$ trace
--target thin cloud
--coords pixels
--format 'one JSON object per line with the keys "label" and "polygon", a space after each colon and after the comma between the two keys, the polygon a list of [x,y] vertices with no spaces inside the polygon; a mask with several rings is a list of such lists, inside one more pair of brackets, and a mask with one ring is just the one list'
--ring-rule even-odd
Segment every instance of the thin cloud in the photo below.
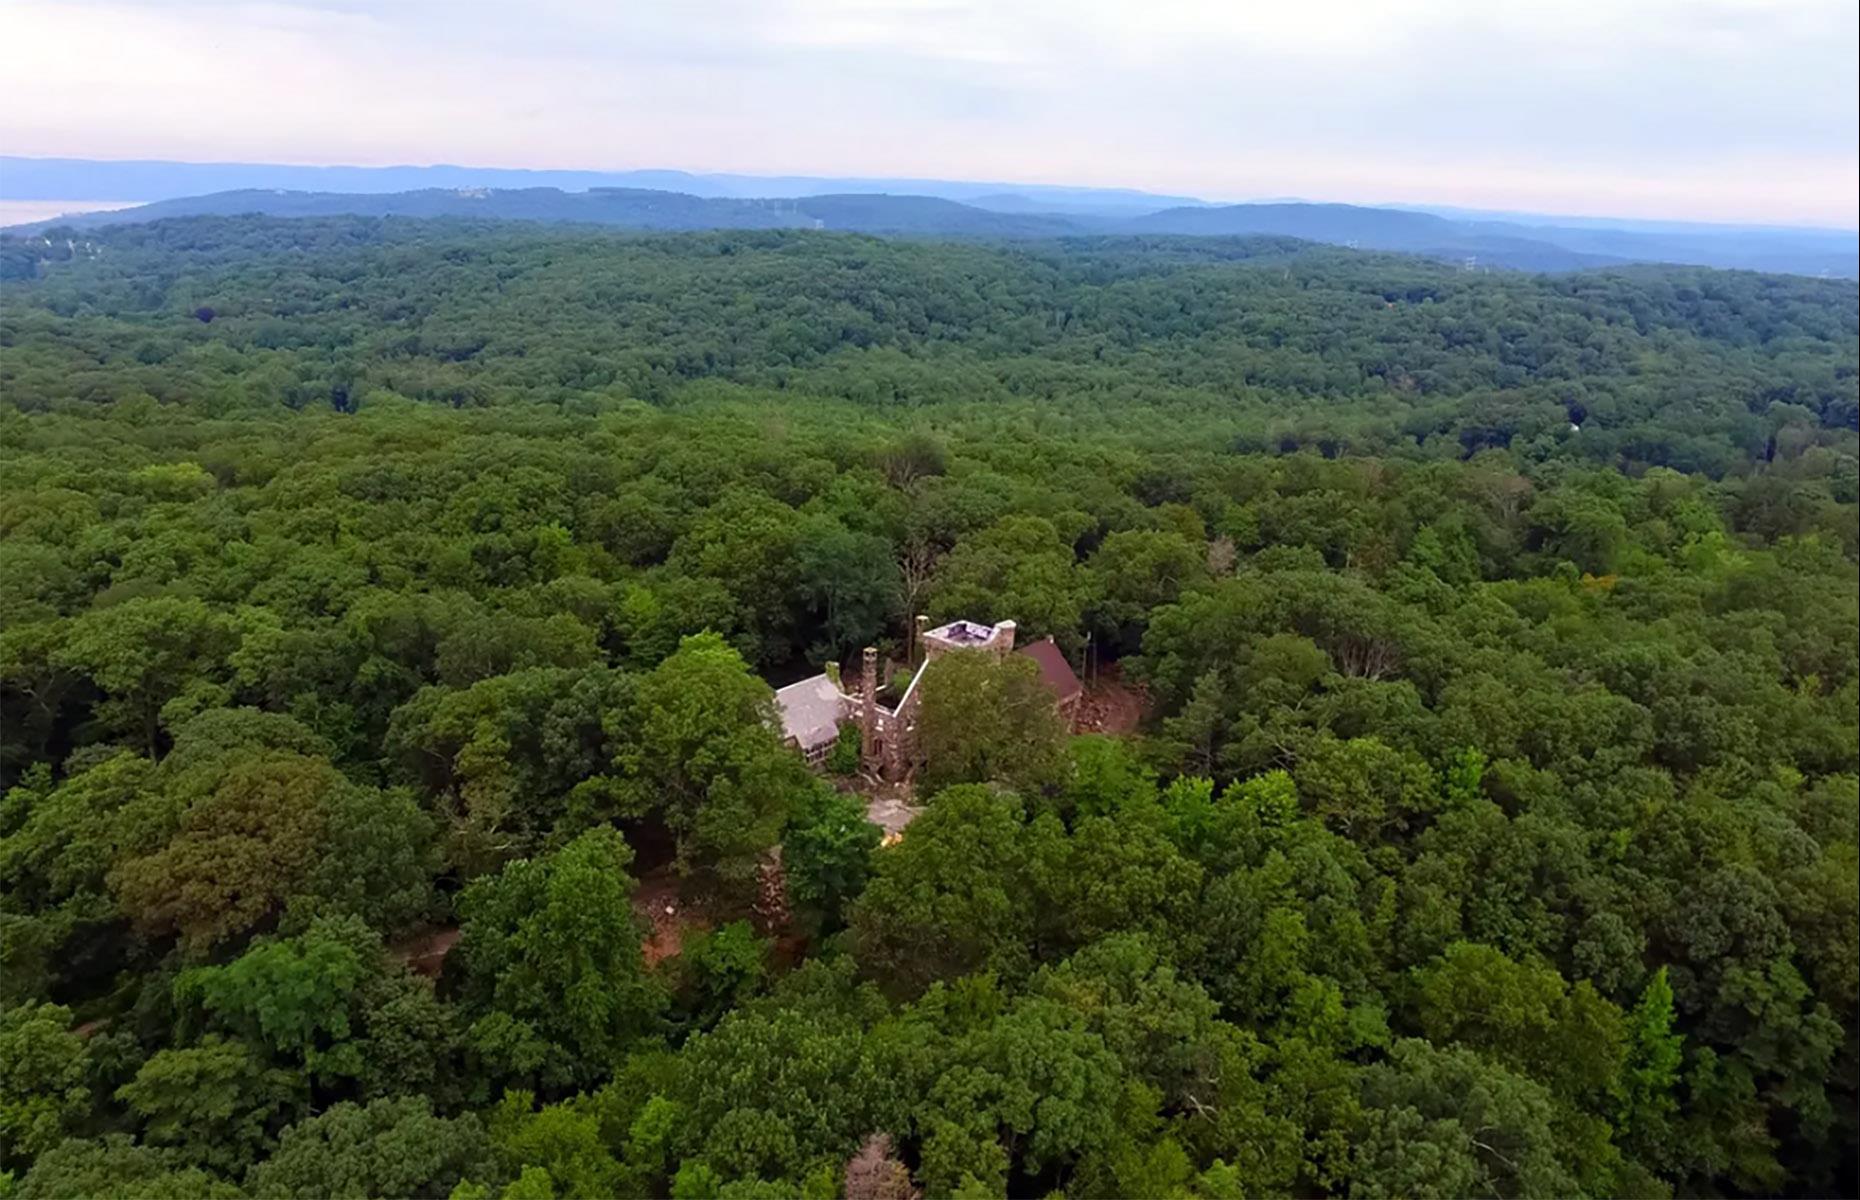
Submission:
{"label": "thin cloud", "polygon": [[371,163],[447,161],[480,165],[931,176],[1147,187],[1231,199],[1290,194],[1337,200],[1431,202],[1626,215],[1853,224],[1860,204],[1859,22],[1851,0],[1583,0],[1486,3],[1475,0],[1304,0],[1292,5],[1116,0],[689,0],[676,4],[403,0],[275,3],[7,0],[0,21],[12,44],[41,48],[0,73],[0,151],[36,155]]}

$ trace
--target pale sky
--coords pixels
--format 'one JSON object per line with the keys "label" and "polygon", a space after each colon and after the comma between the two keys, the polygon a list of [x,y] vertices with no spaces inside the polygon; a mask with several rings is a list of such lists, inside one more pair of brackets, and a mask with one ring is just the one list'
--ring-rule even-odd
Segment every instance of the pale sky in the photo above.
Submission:
{"label": "pale sky", "polygon": [[1233,200],[1286,196],[1338,201],[1432,203],[1561,213],[1854,226],[1860,203],[1860,20],[1852,0],[653,0],[0,0],[0,35],[12,49],[0,71],[0,154],[376,165],[443,162],[484,166],[926,177],[1133,187]]}

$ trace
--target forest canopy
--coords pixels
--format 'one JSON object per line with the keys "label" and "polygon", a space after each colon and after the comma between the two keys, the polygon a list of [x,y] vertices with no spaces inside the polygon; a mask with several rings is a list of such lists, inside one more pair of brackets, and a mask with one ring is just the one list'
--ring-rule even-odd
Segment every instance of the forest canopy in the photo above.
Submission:
{"label": "forest canopy", "polygon": [[[1860,303],[1842,283],[1670,267],[1528,277],[1272,240],[1087,238],[996,247],[777,230],[652,236],[458,222],[198,218],[0,244],[0,1196],[1063,1196],[1852,1194],[1856,1181],[1860,875]],[[780,736],[772,689],[873,646],[904,660],[915,615],[1016,624],[1147,697],[1135,733],[1063,735],[1025,668],[939,670],[939,750],[902,839],[882,841],[853,779],[810,771]],[[669,886],[712,918],[667,951],[639,898]]]}

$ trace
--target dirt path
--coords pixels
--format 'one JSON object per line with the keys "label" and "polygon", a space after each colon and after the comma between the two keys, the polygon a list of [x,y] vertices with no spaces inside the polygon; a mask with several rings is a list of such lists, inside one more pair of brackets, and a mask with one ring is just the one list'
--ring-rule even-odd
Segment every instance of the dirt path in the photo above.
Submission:
{"label": "dirt path", "polygon": [[680,953],[685,933],[691,929],[710,929],[713,923],[698,905],[688,904],[681,888],[683,881],[670,863],[650,872],[642,879],[633,896],[633,906],[648,926],[648,933],[642,947],[645,964],[649,967]]}
{"label": "dirt path", "polygon": [[1148,698],[1143,689],[1124,682],[1118,664],[1113,663],[1103,668],[1095,679],[1087,685],[1079,707],[1078,732],[1123,735],[1137,731],[1148,706]]}

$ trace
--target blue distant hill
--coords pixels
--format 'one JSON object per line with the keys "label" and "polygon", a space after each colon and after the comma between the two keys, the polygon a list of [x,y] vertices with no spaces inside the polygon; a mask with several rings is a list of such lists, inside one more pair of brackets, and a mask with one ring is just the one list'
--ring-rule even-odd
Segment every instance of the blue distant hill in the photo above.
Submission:
{"label": "blue distant hill", "polygon": [[1122,189],[916,179],[706,174],[660,169],[617,171],[549,170],[468,167],[451,165],[374,167],[236,163],[192,163],[154,160],[124,161],[0,156],[0,199],[154,201],[249,189],[372,194],[460,188],[589,190],[595,188],[647,189],[714,199],[798,198],[812,195],[866,193],[930,196],[1003,211],[1060,211],[1125,215],[1203,203],[1193,198]]}
{"label": "blue distant hill", "polygon": [[[1860,278],[1860,235],[1850,231],[1583,220],[1568,225],[1404,208],[1293,202],[1224,205],[1128,190],[916,180],[861,180],[690,174],[674,171],[594,172],[485,169],[446,166],[358,168],[0,158],[0,199],[151,199],[149,204],[16,227],[25,230],[64,225],[80,228],[194,215],[467,217],[583,223],[656,230],[801,227],[920,237],[1051,237],[1073,235],[1284,236],[1363,249],[1421,254],[1483,268],[1559,271],[1634,262],[1666,262],[1811,275]],[[200,194],[155,193],[198,183]]]}

